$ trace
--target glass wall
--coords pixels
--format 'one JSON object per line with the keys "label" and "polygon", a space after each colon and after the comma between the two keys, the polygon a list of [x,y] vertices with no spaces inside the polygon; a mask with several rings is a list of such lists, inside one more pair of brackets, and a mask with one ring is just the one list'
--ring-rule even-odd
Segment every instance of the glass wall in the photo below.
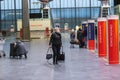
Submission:
{"label": "glass wall", "polygon": [[[51,9],[51,18],[52,16],[53,28],[55,23],[59,23],[62,28],[63,28],[65,23],[69,23],[68,24],[70,28],[75,28],[76,25],[81,25],[81,22],[85,20],[92,19],[97,19],[95,18],[99,17],[100,9],[100,5],[101,5],[100,1],[96,0],[54,0],[50,2],[49,5]],[[3,30],[9,30],[11,25],[14,25],[16,31],[17,29],[17,19],[21,19],[22,17],[22,0],[2,0],[0,6],[1,6],[0,13],[1,13],[0,16],[1,20],[0,18],[0,29]],[[40,11],[41,4],[40,4],[39,0],[28,0],[29,2],[29,12],[32,13],[39,13]],[[112,8],[112,10],[114,10],[113,8],[113,4],[114,4],[113,0],[110,0],[110,4]]]}

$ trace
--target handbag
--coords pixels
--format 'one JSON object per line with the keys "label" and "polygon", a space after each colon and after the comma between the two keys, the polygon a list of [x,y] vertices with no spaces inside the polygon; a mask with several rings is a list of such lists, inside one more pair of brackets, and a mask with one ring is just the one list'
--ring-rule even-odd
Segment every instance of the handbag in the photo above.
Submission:
{"label": "handbag", "polygon": [[51,59],[53,56],[53,54],[51,53],[49,53],[50,48],[49,47],[47,51],[46,58],[47,60]]}
{"label": "handbag", "polygon": [[71,44],[75,44],[76,43],[75,40],[71,40],[70,43]]}
{"label": "handbag", "polygon": [[70,44],[74,44],[79,45],[81,43],[77,40],[72,40],[71,39]]}

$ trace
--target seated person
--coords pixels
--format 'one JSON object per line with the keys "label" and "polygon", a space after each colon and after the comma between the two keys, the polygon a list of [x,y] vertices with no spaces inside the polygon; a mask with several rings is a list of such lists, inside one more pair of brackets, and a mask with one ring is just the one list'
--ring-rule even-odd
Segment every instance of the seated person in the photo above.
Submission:
{"label": "seated person", "polygon": [[28,52],[25,48],[24,43],[20,41],[17,41],[14,49],[16,56],[19,56],[19,58],[22,58],[22,55],[26,56],[24,57],[27,58],[27,54]]}

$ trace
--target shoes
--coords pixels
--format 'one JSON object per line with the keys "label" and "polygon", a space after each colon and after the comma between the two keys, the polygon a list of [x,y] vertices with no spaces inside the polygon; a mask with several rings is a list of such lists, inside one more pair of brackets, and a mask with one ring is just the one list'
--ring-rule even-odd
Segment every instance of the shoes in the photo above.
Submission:
{"label": "shoes", "polygon": [[55,63],[58,64],[58,62]]}
{"label": "shoes", "polygon": [[19,56],[19,59],[22,59],[22,56]]}
{"label": "shoes", "polygon": [[27,55],[23,55],[25,56],[25,59],[27,59]]}
{"label": "shoes", "polygon": [[4,53],[3,56],[4,57],[7,55]]}
{"label": "shoes", "polygon": [[57,65],[59,63],[57,62],[53,62],[54,65]]}
{"label": "shoes", "polygon": [[7,56],[4,54],[6,53],[0,53],[0,58],[3,57]]}
{"label": "shoes", "polygon": [[74,48],[74,46],[70,46],[70,48]]}
{"label": "shoes", "polygon": [[27,56],[25,56],[25,59],[27,59]]}

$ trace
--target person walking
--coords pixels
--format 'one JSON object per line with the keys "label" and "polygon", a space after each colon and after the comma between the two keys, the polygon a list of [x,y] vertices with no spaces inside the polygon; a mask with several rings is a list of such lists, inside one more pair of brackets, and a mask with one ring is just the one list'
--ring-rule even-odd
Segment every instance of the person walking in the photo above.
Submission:
{"label": "person walking", "polygon": [[58,57],[60,53],[61,45],[62,47],[61,35],[60,31],[58,27],[55,27],[54,29],[54,33],[53,31],[50,37],[49,46],[52,47],[53,53],[53,64],[58,64]]}
{"label": "person walking", "polygon": [[77,38],[79,42],[79,48],[83,48],[84,45],[83,40],[83,33],[81,28],[79,28],[77,32]]}
{"label": "person walking", "polygon": [[[73,28],[70,34],[70,42],[75,42],[75,32]],[[74,48],[74,44],[72,44],[71,43],[70,48]]]}
{"label": "person walking", "polygon": [[87,26],[85,26],[84,31],[84,47],[87,48]]}

